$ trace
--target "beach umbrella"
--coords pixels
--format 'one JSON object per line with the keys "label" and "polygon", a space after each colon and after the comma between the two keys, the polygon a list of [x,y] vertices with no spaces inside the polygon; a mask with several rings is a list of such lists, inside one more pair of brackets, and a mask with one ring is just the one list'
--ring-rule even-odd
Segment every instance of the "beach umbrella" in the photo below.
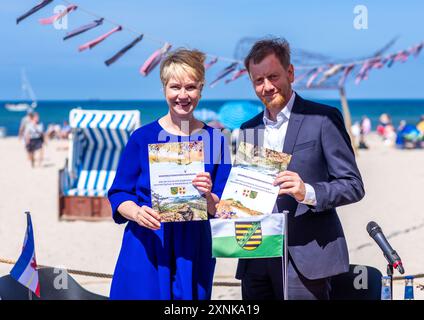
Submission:
{"label": "beach umbrella", "polygon": [[232,130],[240,127],[243,123],[257,115],[259,113],[263,111],[263,107],[259,105],[252,103],[248,101],[235,101],[233,102],[228,102],[221,106],[218,114],[218,118],[219,122],[229,129]]}
{"label": "beach umbrella", "polygon": [[218,114],[214,111],[209,109],[203,108],[194,111],[194,117],[199,120],[204,122],[215,121],[218,119]]}

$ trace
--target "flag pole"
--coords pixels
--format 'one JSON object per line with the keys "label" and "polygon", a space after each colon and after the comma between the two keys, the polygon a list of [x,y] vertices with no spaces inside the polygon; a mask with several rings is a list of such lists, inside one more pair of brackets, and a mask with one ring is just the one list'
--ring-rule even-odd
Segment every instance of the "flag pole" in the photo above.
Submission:
{"label": "flag pole", "polygon": [[287,210],[283,210],[284,222],[284,234],[283,251],[284,249],[283,258],[283,294],[284,300],[288,300],[288,248],[288,226],[287,228],[288,222],[288,215],[289,211]]}
{"label": "flag pole", "polygon": [[[31,302],[33,299],[31,290],[28,288],[28,297]],[[25,211],[25,213],[24,211],[25,215],[29,215],[30,213],[30,211]]]}
{"label": "flag pole", "polygon": [[351,115],[346,96],[345,88],[344,86],[340,86],[339,88],[339,92],[342,105],[343,114],[345,126],[351,141],[352,148],[354,152],[355,156],[358,156],[358,153],[355,140],[352,133],[352,124]]}

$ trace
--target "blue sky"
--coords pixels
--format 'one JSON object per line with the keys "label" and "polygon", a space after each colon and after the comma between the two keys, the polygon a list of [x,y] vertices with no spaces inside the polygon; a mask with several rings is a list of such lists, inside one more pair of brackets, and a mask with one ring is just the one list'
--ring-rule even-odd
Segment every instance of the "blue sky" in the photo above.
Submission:
{"label": "blue sky", "polygon": [[[401,36],[390,52],[406,48],[424,40],[424,2],[417,0],[396,1],[392,0],[354,1],[324,1],[214,0],[143,1],[137,0],[75,0],[75,4],[144,33],[149,37],[168,41],[176,47],[185,46],[221,56],[232,57],[236,43],[243,37],[284,36],[293,46],[339,58],[363,56],[374,52],[396,35]],[[79,53],[77,49],[79,45],[111,29],[113,25],[105,24],[99,28],[64,42],[62,38],[66,31],[56,30],[51,26],[41,26],[37,19],[52,15],[54,6],[64,3],[57,1],[17,25],[15,21],[18,16],[36,4],[40,0],[2,0],[0,6],[0,100],[20,99],[20,70],[24,66],[38,99],[159,99],[163,97],[157,69],[149,76],[145,78],[139,75],[138,69],[147,57],[160,45],[156,42],[146,38],[116,63],[108,68],[103,62],[133,39],[135,34],[125,31],[116,34],[92,50]],[[371,72],[370,79],[357,86],[351,80],[346,87],[349,98],[424,98],[424,92],[421,80],[424,69],[424,53],[417,59],[412,58],[405,64],[396,64],[391,68]],[[227,85],[221,83],[212,89],[207,87],[203,93],[203,99],[251,98],[255,97],[249,81],[246,77]],[[358,30],[353,27],[355,5],[365,5],[368,9],[368,30]],[[69,30],[93,20],[85,13],[77,10],[69,15]],[[315,98],[337,98],[337,92],[320,90],[299,92],[305,96]],[[210,70],[209,81],[225,65]]]}

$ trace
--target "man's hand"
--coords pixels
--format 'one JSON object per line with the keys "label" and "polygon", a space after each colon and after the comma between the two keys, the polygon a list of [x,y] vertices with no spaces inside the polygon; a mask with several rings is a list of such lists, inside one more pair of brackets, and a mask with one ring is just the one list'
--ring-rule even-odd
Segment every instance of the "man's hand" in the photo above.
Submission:
{"label": "man's hand", "polygon": [[306,192],[305,184],[297,173],[291,171],[285,170],[287,171],[280,172],[277,176],[273,184],[274,186],[279,185],[280,189],[279,191],[279,195],[283,195],[288,194],[295,198],[298,202],[302,202],[305,198]]}

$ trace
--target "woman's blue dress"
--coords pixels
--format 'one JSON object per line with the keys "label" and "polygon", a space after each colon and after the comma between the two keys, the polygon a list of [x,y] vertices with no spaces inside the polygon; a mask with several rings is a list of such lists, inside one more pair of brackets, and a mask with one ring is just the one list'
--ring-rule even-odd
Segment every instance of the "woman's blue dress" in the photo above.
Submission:
{"label": "woman's blue dress", "polygon": [[114,181],[108,193],[108,197],[111,204],[114,219],[116,223],[128,223],[125,229],[121,249],[113,277],[110,295],[110,299],[170,299],[199,300],[210,299],[211,294],[215,261],[212,257],[211,246],[211,233],[209,221],[202,221],[161,223],[161,229],[154,231],[143,227],[132,221],[128,221],[116,210],[123,201],[132,200],[140,206],[144,205],[151,206],[151,200],[148,153],[148,144],[156,143],[193,141],[204,140],[205,170],[211,174],[213,185],[212,191],[220,198],[231,168],[229,147],[223,134],[206,125],[200,132],[188,137],[177,136],[169,133],[160,126],[159,122],[155,121],[136,130],[130,137],[121,157]]}

